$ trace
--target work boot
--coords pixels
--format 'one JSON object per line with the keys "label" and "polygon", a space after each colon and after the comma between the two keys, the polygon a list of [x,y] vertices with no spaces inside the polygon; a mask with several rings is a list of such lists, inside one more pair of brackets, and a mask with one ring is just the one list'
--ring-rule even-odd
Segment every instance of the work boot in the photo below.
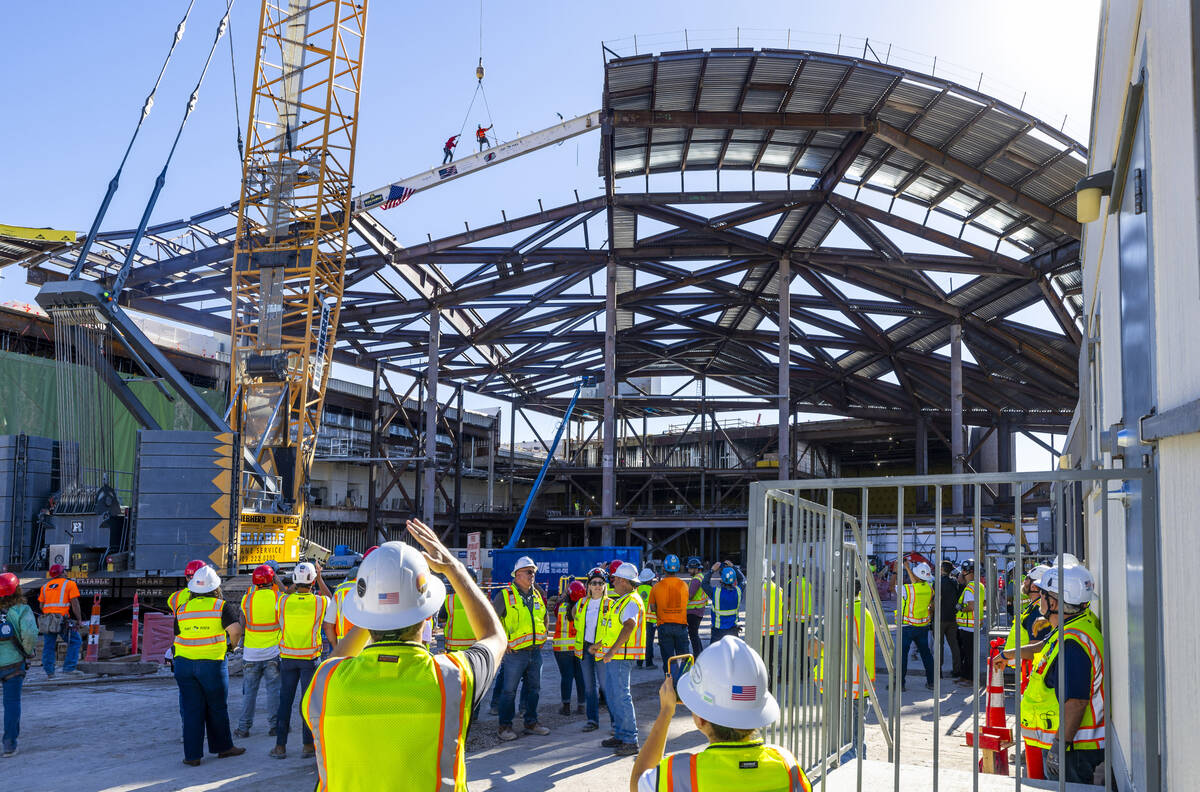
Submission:
{"label": "work boot", "polygon": [[250,732],[248,730],[240,729],[241,728],[234,730],[233,735],[234,737],[242,739],[248,738],[250,736]]}
{"label": "work boot", "polygon": [[518,736],[510,725],[507,727],[501,727],[498,734],[499,739],[503,741],[511,741],[516,740]]}
{"label": "work boot", "polygon": [[[202,759],[195,759],[193,760],[186,759],[182,760],[184,764],[193,767],[198,766],[202,763]],[[6,756],[9,754],[5,754]]]}
{"label": "work boot", "polygon": [[268,736],[277,736],[277,727],[275,726],[271,726],[268,732]]}
{"label": "work boot", "polygon": [[579,703],[576,707],[575,714],[580,715],[585,714],[585,706],[583,703]]}
{"label": "work boot", "polygon": [[217,754],[218,758],[228,758],[244,754],[247,750],[243,747],[238,746],[234,746]]}
{"label": "work boot", "polygon": [[604,739],[601,743],[602,747],[611,748],[615,748],[623,743],[623,741],[614,736],[609,738]]}
{"label": "work boot", "polygon": [[563,702],[561,706],[560,713],[563,715],[571,715],[571,708],[569,702]]}
{"label": "work boot", "polygon": [[302,751],[301,758],[311,758],[315,757],[316,753],[314,744],[307,744],[303,746]]}
{"label": "work boot", "polygon": [[271,750],[268,755],[273,758],[280,759],[286,758],[286,750],[285,746],[279,745],[275,745]]}
{"label": "work boot", "polygon": [[535,724],[525,726],[524,731],[527,734],[532,734],[541,736],[550,735],[550,730],[539,723],[533,723]]}
{"label": "work boot", "polygon": [[633,756],[639,754],[639,746],[635,743],[626,743],[622,742],[615,747],[614,754],[618,756]]}
{"label": "work boot", "polygon": [[589,720],[581,730],[583,732],[589,732],[597,730],[599,728],[597,723],[591,722]]}

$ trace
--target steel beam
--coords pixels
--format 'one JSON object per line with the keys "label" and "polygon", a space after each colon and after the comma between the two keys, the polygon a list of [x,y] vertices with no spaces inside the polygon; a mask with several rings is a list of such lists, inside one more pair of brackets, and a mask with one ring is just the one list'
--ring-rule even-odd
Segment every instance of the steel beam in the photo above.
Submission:
{"label": "steel beam", "polygon": [[870,129],[874,121],[864,114],[830,113],[796,113],[693,111],[619,110],[611,112],[613,127],[670,128],[742,129],[778,129],[783,128],[802,129],[860,131]]}

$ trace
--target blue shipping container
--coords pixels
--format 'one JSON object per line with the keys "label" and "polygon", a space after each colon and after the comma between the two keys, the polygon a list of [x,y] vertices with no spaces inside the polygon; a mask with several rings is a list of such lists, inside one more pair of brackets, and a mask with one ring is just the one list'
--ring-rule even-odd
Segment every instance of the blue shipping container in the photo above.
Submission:
{"label": "blue shipping container", "polygon": [[605,566],[613,560],[629,561],[641,570],[642,548],[629,546],[601,546],[593,547],[533,548],[497,549],[493,551],[492,583],[506,585],[511,582],[513,565],[521,556],[529,556],[538,566],[536,580],[552,595],[557,593],[560,578],[564,576],[584,577],[595,566]]}

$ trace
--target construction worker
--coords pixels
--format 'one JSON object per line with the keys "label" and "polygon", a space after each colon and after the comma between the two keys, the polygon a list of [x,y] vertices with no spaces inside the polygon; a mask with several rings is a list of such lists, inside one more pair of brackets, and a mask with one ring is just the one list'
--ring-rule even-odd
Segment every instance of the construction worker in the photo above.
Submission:
{"label": "construction worker", "polygon": [[[354,567],[350,570],[345,579],[334,588],[331,597],[330,607],[333,617],[333,639],[338,642],[346,635],[350,628],[349,622],[345,619],[343,611],[343,603],[347,595],[354,589],[358,572],[362,562],[378,546],[372,546],[367,549]],[[329,612],[325,618],[329,618]]]}
{"label": "construction worker", "polygon": [[[1050,630],[1050,625],[1040,611],[1040,590],[1037,583],[1050,566],[1042,564],[1032,568],[1024,578],[1021,589],[1024,600],[1018,618],[1014,620],[1004,647],[1005,651],[1013,651],[1014,658],[1009,664],[1015,664],[1015,649],[1019,644],[1022,648],[1045,639]],[[1039,741],[1036,735],[1025,737],[1025,756],[1028,775],[1033,779],[1044,779],[1043,750],[1049,746]],[[1032,659],[1023,659],[1020,663],[1020,682],[1022,694],[1026,688],[1033,665]]]}
{"label": "construction worker", "polygon": [[[769,690],[769,679],[763,659],[739,637],[726,636],[698,656],[691,671],[683,675],[677,684],[669,673],[659,688],[660,711],[634,764],[629,783],[629,792],[657,792],[661,790],[722,790],[811,792],[811,785],[795,757],[783,747],[764,743],[760,730],[777,721],[781,709]],[[708,739],[708,748],[697,753],[678,753],[663,757],[667,738],[679,700],[691,711],[693,724]]]}
{"label": "construction worker", "polygon": [[[284,594],[279,598],[277,609],[280,634],[279,644],[281,687],[276,722],[276,744],[269,753],[271,757],[281,759],[286,757],[286,746],[297,689],[302,697],[309,687],[320,658],[322,630],[328,633],[333,627],[325,622],[329,603],[327,597],[311,592],[319,574],[313,563],[303,562],[296,565],[292,575],[295,591]],[[316,755],[313,736],[306,721],[302,719],[302,759]]]}
{"label": "construction worker", "polygon": [[278,707],[280,694],[280,627],[278,619],[278,594],[274,587],[275,573],[271,567],[262,564],[252,571],[252,588],[245,593],[240,601],[241,617],[240,622],[243,628],[243,690],[242,711],[234,737],[248,738],[255,714],[257,694],[261,681],[266,680],[269,737],[277,734]]}
{"label": "construction worker", "polygon": [[599,693],[601,671],[597,667],[598,658],[591,650],[594,645],[603,646],[602,622],[607,619],[607,612],[613,601],[606,596],[606,579],[603,571],[597,568],[590,571],[586,586],[586,598],[576,603],[573,615],[576,629],[575,654],[580,660],[584,683],[586,723],[581,731],[588,732],[598,729]]}
{"label": "construction worker", "polygon": [[700,635],[700,629],[710,599],[703,589],[702,562],[697,556],[688,557],[687,564],[689,595],[687,606],[687,628],[693,656],[698,656],[702,650]]}
{"label": "construction worker", "polygon": [[67,650],[63,668],[64,673],[71,675],[82,675],[76,670],[82,641],[77,626],[82,620],[79,601],[80,593],[76,583],[66,577],[64,565],[54,564],[48,570],[48,581],[42,585],[38,596],[41,612],[38,627],[44,638],[43,644],[42,665],[47,677],[52,680],[55,676],[55,667],[57,643],[60,637],[67,643]]}
{"label": "construction worker", "polygon": [[171,594],[168,598],[168,606],[172,614],[177,613],[179,608],[190,598],[191,594],[186,584],[191,580],[195,572],[208,564],[205,561],[196,559],[189,562],[184,569],[185,587]]}
{"label": "construction worker", "polygon": [[191,595],[175,614],[174,629],[173,669],[180,695],[183,727],[184,765],[197,766],[202,762],[206,732],[209,751],[223,758],[245,754],[245,748],[234,745],[227,708],[228,680],[225,663],[227,640],[236,646],[243,636],[237,605],[223,600],[220,590],[221,578],[210,565],[196,570],[188,584]]}
{"label": "construction worker", "polygon": [[508,651],[504,660],[503,678],[499,707],[499,738],[504,741],[516,740],[517,735],[512,726],[515,709],[518,683],[525,686],[522,701],[524,708],[524,730],[526,734],[549,735],[549,730],[538,722],[537,714],[540,692],[542,649],[547,633],[547,606],[545,596],[535,584],[536,564],[526,555],[516,561],[512,572],[513,582],[494,596],[492,604],[503,623],[508,639]]}
{"label": "construction worker", "polygon": [[776,648],[777,638],[784,634],[784,594],[780,587],[774,582],[775,570],[771,568],[768,561],[764,559],[763,605],[762,628],[763,644],[766,650],[764,659],[769,672],[773,669],[778,659],[776,655]]}
{"label": "construction worker", "polygon": [[487,135],[487,132],[491,130],[494,124],[485,128],[481,124],[477,125],[476,136],[480,152],[491,145]]}
{"label": "construction worker", "polygon": [[566,595],[553,599],[554,625],[552,636],[552,651],[560,673],[561,715],[571,715],[570,701],[573,683],[575,687],[578,714],[583,714],[585,706],[584,678],[580,659],[574,654],[577,632],[573,611],[575,604],[586,597],[586,587],[580,582],[576,580],[570,583]]}
{"label": "construction worker", "polygon": [[17,753],[17,741],[19,734],[22,689],[29,663],[29,659],[33,654],[38,631],[35,617],[27,604],[16,574],[6,572],[0,575],[0,683],[3,689],[3,734],[0,740],[0,756],[11,757]]}
{"label": "construction worker", "polygon": [[671,657],[688,653],[688,628],[687,624],[688,602],[690,593],[688,583],[681,575],[680,559],[677,555],[672,554],[665,556],[663,568],[667,574],[652,587],[648,609],[656,618],[660,655],[664,663]]}
{"label": "construction worker", "polygon": [[[356,792],[360,790],[442,789],[466,792],[465,745],[471,713],[483,698],[505,653],[506,639],[503,625],[464,567],[425,524],[411,519],[406,527],[426,553],[399,541],[385,542],[361,564],[356,588],[345,600],[346,614],[354,627],[320,668],[302,702],[302,714],[314,733],[318,750],[319,789],[323,792]],[[437,614],[445,599],[445,586],[435,574],[445,575],[458,592],[471,627],[480,640],[464,651],[433,655],[419,642],[424,623]]]}
{"label": "construction worker", "polygon": [[[850,718],[843,721],[842,742],[856,744],[857,726],[863,704],[869,696],[876,680],[876,653],[875,624],[869,609],[865,609],[862,602],[859,583],[855,580],[854,587],[855,597],[851,611],[843,616],[841,649],[843,684],[843,695],[851,700]],[[809,652],[817,652],[818,662],[816,677],[821,693],[825,694],[825,645],[815,635],[809,639]],[[857,751],[853,749],[841,757],[843,761],[856,756]]]}
{"label": "construction worker", "polygon": [[[462,598],[453,591],[448,591],[443,609],[445,614],[444,629],[444,650],[448,652],[462,651],[477,643],[477,638],[467,617],[465,604]],[[477,576],[473,569],[467,567],[466,571],[472,582],[477,584]]]}
{"label": "construction worker", "polygon": [[[1021,703],[1022,733],[1026,740],[1044,746],[1043,761],[1046,779],[1056,780],[1062,775],[1067,782],[1092,784],[1096,768],[1103,762],[1106,721],[1103,660],[1104,642],[1099,623],[1088,604],[1094,595],[1094,581],[1089,571],[1080,564],[1052,566],[1039,579],[1039,607],[1052,627],[1044,640],[1021,648],[1022,659],[1032,660],[1033,664]],[[1003,668],[1016,651],[1005,649],[992,661],[997,669]],[[1061,691],[1058,662],[1061,658],[1064,664]],[[1060,765],[1060,746],[1065,746],[1065,764]]]}
{"label": "construction worker", "polygon": [[657,616],[649,611],[649,603],[650,593],[657,578],[653,570],[647,567],[640,572],[637,591],[643,602],[646,614],[646,629],[647,633],[645,657],[637,662],[637,667],[641,668],[654,669],[654,646],[657,623]]}
{"label": "construction worker", "polygon": [[900,593],[900,605],[898,612],[900,622],[901,652],[904,664],[900,671],[901,691],[905,689],[909,644],[915,645],[924,667],[926,678],[926,688],[932,690],[934,686],[934,664],[929,645],[929,632],[932,619],[931,610],[934,592],[929,582],[934,578],[929,564],[921,560],[914,568],[906,557],[902,563],[909,582],[903,584]]}
{"label": "construction worker", "polygon": [[975,578],[975,563],[973,559],[968,559],[960,565],[960,576],[962,584],[956,610],[956,621],[961,665],[958,672],[958,684],[965,686],[974,686],[978,680],[977,663],[978,659],[975,655],[974,638],[977,627],[982,627],[982,616],[986,595],[985,589]]}
{"label": "construction worker", "polygon": [[456,134],[447,140],[444,145],[444,152],[443,165],[447,164],[453,161],[454,154],[454,150],[457,144],[460,134]]}
{"label": "construction worker", "polygon": [[711,603],[712,620],[710,636],[710,646],[727,635],[738,636],[740,631],[739,616],[742,606],[745,577],[729,560],[723,563],[715,563],[710,570],[713,576],[719,575],[721,585],[715,588],[710,579],[703,582],[704,590]]}
{"label": "construction worker", "polygon": [[614,573],[613,582],[619,597],[609,608],[600,628],[604,635],[603,646],[592,646],[591,653],[598,657],[604,668],[606,701],[614,722],[615,735],[601,742],[602,747],[613,748],[616,755],[622,756],[638,754],[638,738],[636,718],[630,687],[630,675],[635,662],[644,656],[646,636],[644,606],[636,591],[639,570],[632,564],[625,561]]}
{"label": "construction worker", "polygon": [[[934,619],[939,620],[942,640],[949,646],[951,658],[951,673],[956,675],[961,666],[956,616],[957,606],[960,590],[957,572],[952,561],[944,560],[940,563],[941,573],[936,594]],[[937,664],[940,673],[944,651],[940,645],[932,648],[932,653],[937,659]]]}

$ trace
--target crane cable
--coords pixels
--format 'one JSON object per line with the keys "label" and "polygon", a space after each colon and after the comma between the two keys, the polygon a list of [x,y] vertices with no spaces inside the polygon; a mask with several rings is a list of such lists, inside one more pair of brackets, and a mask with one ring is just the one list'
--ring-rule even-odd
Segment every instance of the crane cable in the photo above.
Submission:
{"label": "crane cable", "polygon": [[228,29],[231,68],[232,76],[233,96],[235,111],[235,125],[237,133],[237,140],[238,160],[241,164],[244,160],[244,144],[241,125],[240,124],[240,112],[238,100],[238,83],[236,73],[236,64],[234,54],[234,45],[232,33],[232,23],[230,22]]}
{"label": "crane cable", "polygon": [[467,124],[477,98],[482,96],[489,123],[489,128],[494,127],[494,123],[486,95],[486,91],[482,84],[484,69],[482,64],[483,48],[483,0],[479,2],[479,58],[476,71],[477,83],[457,137],[461,137]]}
{"label": "crane cable", "polygon": [[175,31],[172,42],[153,86],[144,103],[139,120],[131,137],[119,166],[108,186],[107,191],[86,239],[80,251],[79,257],[69,278],[76,279],[80,277],[88,254],[113,197],[118,188],[121,173],[143,124],[150,113],[154,103],[154,98],[175,49],[185,33],[186,24],[190,16],[195,0],[191,0]]}

